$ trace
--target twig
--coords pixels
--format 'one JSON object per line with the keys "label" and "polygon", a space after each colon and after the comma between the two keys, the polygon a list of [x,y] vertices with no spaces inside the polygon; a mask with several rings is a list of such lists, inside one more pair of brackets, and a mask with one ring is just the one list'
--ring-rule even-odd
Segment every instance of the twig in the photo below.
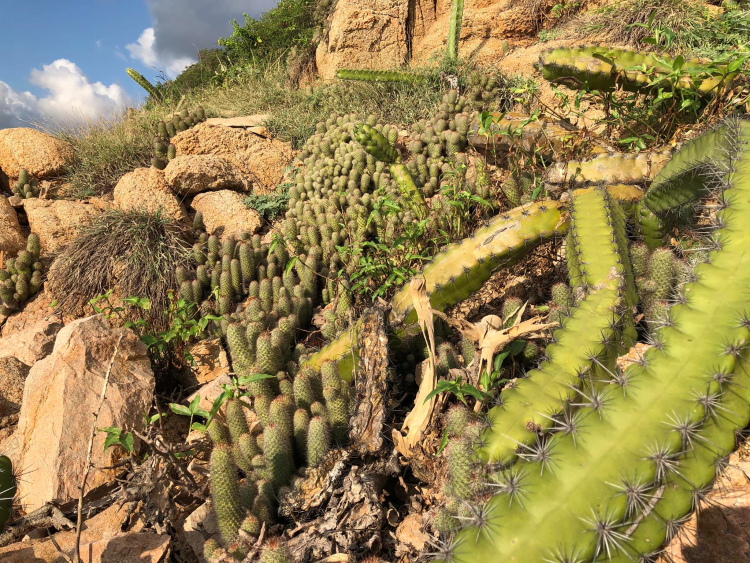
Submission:
{"label": "twig", "polygon": [[61,510],[56,506],[50,503],[48,503],[30,514],[18,520],[12,525],[7,527],[5,531],[0,535],[0,548],[13,543],[24,536],[31,531],[38,528],[49,528],[53,527],[59,529],[74,528],[75,524],[66,518]]}
{"label": "twig", "polygon": [[91,435],[89,443],[85,469],[80,488],[80,493],[78,501],[76,531],[75,549],[74,556],[74,563],[83,563],[80,557],[80,543],[82,531],[83,517],[83,504],[86,485],[92,464],[91,460],[96,433],[98,416],[104,403],[109,380],[115,359],[118,352],[121,341],[125,335],[124,331],[120,336],[114,349],[105,377],[99,403],[96,411]]}

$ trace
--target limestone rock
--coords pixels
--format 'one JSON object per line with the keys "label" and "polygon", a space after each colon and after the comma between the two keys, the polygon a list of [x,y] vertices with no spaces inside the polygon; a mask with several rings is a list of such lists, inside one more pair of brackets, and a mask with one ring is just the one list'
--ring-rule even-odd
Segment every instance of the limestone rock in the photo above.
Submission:
{"label": "limestone rock", "polygon": [[170,161],[164,171],[165,180],[174,192],[183,196],[197,194],[202,192],[226,189],[241,190],[247,190],[248,184],[231,161],[221,156],[215,155],[179,155]]}
{"label": "limestone rock", "polygon": [[53,316],[46,319],[41,319],[14,334],[0,338],[0,358],[14,357],[28,366],[32,366],[38,361],[46,357],[52,352],[57,334],[63,326],[61,319]]}
{"label": "limestone rock", "polygon": [[326,40],[320,43],[316,52],[316,64],[321,78],[328,80],[335,78],[336,70],[340,68],[361,68],[382,70],[402,66],[407,60],[409,52],[409,44],[407,34],[408,2],[404,0],[345,0],[338,2],[332,16]]}
{"label": "limestone rock", "polygon": [[205,123],[209,125],[216,125],[228,127],[251,128],[261,128],[272,116],[268,114],[253,114],[255,115],[244,116],[240,116],[225,118],[209,118],[205,120]]}
{"label": "limestone rock", "polygon": [[60,174],[67,163],[73,159],[74,155],[73,147],[68,143],[49,134],[32,128],[10,128],[0,130],[0,168],[11,178],[18,178],[21,167],[27,169],[30,175],[38,179],[52,177]]}
{"label": "limestone rock", "polygon": [[40,237],[43,255],[55,254],[72,241],[79,233],[82,226],[89,223],[92,218],[102,212],[97,206],[79,201],[57,200],[43,200],[34,198],[24,200],[24,206],[32,232],[36,233]]}
{"label": "limestone rock", "polygon": [[[19,495],[28,513],[53,500],[64,503],[78,497],[80,481],[86,462],[89,437],[94,429],[112,426],[139,429],[143,424],[143,413],[148,411],[151,405],[155,382],[145,344],[128,328],[111,329],[101,315],[75,320],[60,331],[51,354],[34,365],[27,377],[17,431],[20,444],[19,465],[28,469],[28,473],[19,485]],[[89,476],[88,491],[109,481],[112,476],[100,468],[115,464],[123,455],[122,448],[114,447],[104,450],[105,433],[96,432],[92,460],[93,468]],[[104,403],[97,419],[95,415],[106,374],[114,356]]]}
{"label": "limestone rock", "polygon": [[6,337],[20,332],[42,320],[53,320],[56,316],[52,305],[56,299],[45,285],[40,292],[25,303],[22,310],[13,314],[3,323],[2,316],[0,316],[0,337]]}
{"label": "limestone rock", "polygon": [[221,375],[212,381],[205,384],[186,399],[187,404],[191,402],[199,395],[201,396],[200,408],[207,411],[210,411],[214,401],[219,397],[223,391],[223,385],[231,385],[232,381],[230,375]]}
{"label": "limestone rock", "polygon": [[26,240],[21,229],[16,212],[5,196],[0,195],[0,252],[4,252],[6,257],[15,257],[16,253],[26,247]]}
{"label": "limestone rock", "polygon": [[15,357],[10,356],[0,358],[0,426],[3,426],[3,419],[19,412],[23,395],[24,383],[30,368]]}
{"label": "limestone rock", "polygon": [[263,219],[257,211],[246,207],[244,203],[244,196],[238,192],[226,190],[208,192],[197,195],[193,200],[192,207],[202,213],[205,226],[208,233],[224,237],[230,235],[237,237],[244,232],[256,233],[262,227]]}
{"label": "limestone rock", "polygon": [[284,170],[292,161],[295,155],[290,144],[276,139],[269,139],[255,134],[244,128],[217,126],[201,123],[173,137],[172,142],[176,147],[177,155],[216,155],[221,156],[232,162],[243,177],[250,179],[256,193],[275,189],[283,179]]}
{"label": "limestone rock", "polygon": [[218,377],[230,373],[231,370],[226,352],[222,346],[219,338],[202,340],[190,346],[188,351],[193,360],[191,367],[192,371],[199,383],[203,384],[214,380]]}
{"label": "limestone rock", "polygon": [[114,190],[114,202],[118,208],[125,211],[129,210],[146,211],[154,214],[160,211],[163,216],[172,218],[176,221],[188,221],[188,216],[184,206],[176,195],[170,189],[166,179],[164,171],[152,167],[148,168],[139,168],[124,175],[118,182]]}

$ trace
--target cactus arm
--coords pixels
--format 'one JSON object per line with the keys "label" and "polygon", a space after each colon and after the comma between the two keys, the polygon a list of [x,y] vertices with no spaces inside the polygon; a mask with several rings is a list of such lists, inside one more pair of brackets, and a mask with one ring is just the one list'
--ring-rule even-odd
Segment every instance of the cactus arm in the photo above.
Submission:
{"label": "cactus arm", "polygon": [[162,94],[141,74],[134,69],[130,68],[126,69],[126,71],[129,76],[143,88],[144,88],[153,99],[161,101],[163,98]]}
{"label": "cactus arm", "polygon": [[[673,60],[670,56],[651,53],[643,53],[600,46],[591,46],[583,48],[559,48],[542,53],[538,64],[545,80],[565,80],[570,87],[577,88],[583,87],[598,90],[612,90],[619,85],[627,90],[636,92],[655,87],[696,88],[695,78],[690,74],[700,74],[703,69],[708,76],[708,72],[699,61],[689,60],[684,63],[685,74],[673,82],[665,79],[653,84],[655,76],[672,74],[673,68]],[[697,90],[702,94],[708,94],[716,90],[721,84],[733,80],[734,74],[723,76],[712,76],[697,80]],[[650,68],[653,72],[643,72]]]}
{"label": "cactus arm", "polygon": [[710,185],[706,180],[721,173],[720,159],[715,158],[730,150],[729,141],[733,137],[735,125],[730,122],[702,135],[676,153],[655,178],[645,198],[645,203],[654,213],[664,214],[683,205],[690,204],[706,194]]}
{"label": "cactus arm", "polygon": [[[425,267],[421,275],[425,278],[426,290],[433,308],[440,311],[468,297],[485,283],[497,268],[513,264],[544,240],[567,232],[568,223],[561,211],[560,203],[549,200],[544,200],[516,208],[498,216],[485,227],[477,231],[474,236],[448,246]],[[413,307],[410,287],[406,285],[393,299],[392,320],[409,325],[415,324],[418,318]]]}
{"label": "cactus arm", "polygon": [[[741,389],[742,378],[733,381],[750,337],[746,288],[750,285],[750,233],[744,227],[750,215],[750,123],[735,128],[734,149],[738,156],[725,180],[728,186],[723,196],[727,206],[719,214],[721,248],[712,252],[709,261],[695,268],[697,281],[683,286],[688,302],[671,307],[669,325],[657,332],[659,347],[648,351],[643,360],[631,366],[617,383],[584,400],[573,424],[551,436],[537,453],[515,463],[513,470],[521,482],[512,490],[523,502],[514,502],[502,493],[490,500],[481,527],[471,526],[460,533],[453,554],[456,561],[473,561],[483,556],[505,561],[527,561],[604,560],[628,551],[631,556],[638,555],[625,532],[642,522],[647,524],[650,503],[641,501],[660,497],[671,480],[678,479],[696,495],[696,483],[710,483],[712,469],[704,462],[688,463],[689,458],[700,454],[698,443],[715,450],[712,455],[721,457],[733,448],[734,427],[743,425],[745,413],[726,426],[720,421],[732,409],[732,389]],[[670,519],[677,520],[694,508],[676,496],[669,496]],[[633,485],[643,489],[633,494]]]}
{"label": "cactus arm", "polygon": [[423,219],[430,213],[422,194],[416,185],[411,175],[405,165],[400,163],[395,163],[390,166],[391,174],[398,185],[401,192],[404,197],[410,204],[419,218]]}
{"label": "cactus arm", "polygon": [[590,189],[576,191],[573,197],[569,236],[568,257],[579,276],[574,286],[588,293],[573,309],[563,328],[555,332],[555,342],[547,348],[549,359],[502,394],[502,404],[489,412],[491,427],[483,436],[484,447],[477,453],[484,461],[508,463],[514,459],[519,446],[534,444],[539,429],[548,429],[556,424],[551,417],[563,411],[565,402],[572,402],[578,394],[577,384],[585,373],[595,379],[607,379],[607,370],[612,369],[624,326],[632,322],[628,313],[621,312],[626,301],[633,305],[629,294],[633,285],[624,233],[625,219],[618,205],[604,191]]}
{"label": "cactus arm", "polygon": [[449,25],[449,30],[447,40],[447,59],[455,61],[458,57],[459,45],[464,9],[464,0],[453,0]]}
{"label": "cactus arm", "polygon": [[337,78],[344,80],[350,80],[374,82],[394,82],[419,83],[424,81],[425,77],[414,72],[404,71],[368,70],[364,69],[342,69],[336,71]]}
{"label": "cactus arm", "polygon": [[349,382],[353,380],[353,375],[354,366],[359,359],[358,346],[354,343],[358,343],[359,321],[351,329],[344,332],[329,344],[313,355],[300,366],[300,369],[311,368],[319,371],[324,363],[331,361],[335,362],[339,369],[339,373],[342,379]]}

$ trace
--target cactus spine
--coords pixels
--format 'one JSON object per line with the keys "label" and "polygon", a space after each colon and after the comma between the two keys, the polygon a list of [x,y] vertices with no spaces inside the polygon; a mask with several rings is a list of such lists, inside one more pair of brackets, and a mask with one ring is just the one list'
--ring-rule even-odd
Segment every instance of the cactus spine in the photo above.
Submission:
{"label": "cactus spine", "polygon": [[0,456],[0,533],[10,519],[12,507],[16,492],[16,479],[14,474],[11,460],[6,456]]}

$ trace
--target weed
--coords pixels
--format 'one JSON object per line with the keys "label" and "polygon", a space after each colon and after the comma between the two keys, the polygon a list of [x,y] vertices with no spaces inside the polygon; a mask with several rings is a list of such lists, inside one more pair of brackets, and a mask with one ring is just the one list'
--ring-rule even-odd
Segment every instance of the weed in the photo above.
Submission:
{"label": "weed", "polygon": [[246,197],[244,201],[246,207],[254,209],[263,216],[266,220],[271,221],[283,215],[287,210],[289,199],[289,184],[284,184],[275,192],[268,194],[251,194]]}

